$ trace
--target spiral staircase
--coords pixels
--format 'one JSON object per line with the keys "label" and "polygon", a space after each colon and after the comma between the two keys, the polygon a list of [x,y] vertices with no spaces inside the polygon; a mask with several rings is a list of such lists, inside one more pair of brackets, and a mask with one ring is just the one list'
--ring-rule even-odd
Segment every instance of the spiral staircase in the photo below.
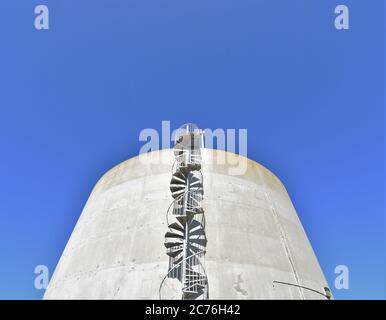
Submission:
{"label": "spiral staircase", "polygon": [[177,280],[181,283],[181,292],[172,292],[183,299],[209,299],[208,280],[205,272],[204,263],[207,240],[205,232],[205,218],[202,206],[203,194],[203,177],[201,171],[201,143],[202,133],[195,125],[189,124],[180,128],[174,149],[175,161],[172,168],[172,178],[170,184],[170,190],[174,199],[167,211],[166,218],[169,230],[165,235],[165,241],[166,253],[169,257],[169,264],[168,271],[161,283],[159,293],[161,299],[169,298],[171,290],[177,290],[168,286],[168,280],[172,279]]}

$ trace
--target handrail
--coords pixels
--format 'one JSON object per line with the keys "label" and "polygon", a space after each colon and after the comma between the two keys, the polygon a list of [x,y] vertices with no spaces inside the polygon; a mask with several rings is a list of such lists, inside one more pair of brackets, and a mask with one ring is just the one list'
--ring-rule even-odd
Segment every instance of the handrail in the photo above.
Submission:
{"label": "handrail", "polygon": [[176,130],[176,132],[174,136],[174,142],[178,141],[182,136],[187,136],[192,134],[197,135],[202,135],[204,134],[204,130],[199,129],[197,125],[192,123],[186,123]]}
{"label": "handrail", "polygon": [[[175,169],[175,164],[177,163],[177,159],[175,159],[172,166],[171,172],[172,176],[178,171],[176,170]],[[199,172],[200,172],[200,173],[203,179],[203,176],[201,170],[195,170]],[[203,164],[204,163],[200,162],[201,166],[203,166]]]}
{"label": "handrail", "polygon": [[[159,288],[159,298],[161,301],[161,290],[164,282],[170,273],[181,264],[188,259],[197,255],[205,252],[205,250],[201,250],[183,259],[177,264],[172,267],[165,276],[162,281]],[[204,267],[199,259],[197,259],[197,260],[202,268],[205,277],[207,280],[207,276],[206,271]],[[209,290],[209,286],[207,282],[207,293]]]}
{"label": "handrail", "polygon": [[191,191],[185,192],[183,193],[173,200],[171,204],[169,206],[166,213],[166,220],[169,230],[172,231],[169,226],[169,213],[171,208],[173,204],[175,204],[176,201],[178,201],[184,196],[191,193],[195,193],[198,191],[194,191],[190,190]]}
{"label": "handrail", "polygon": [[178,161],[175,159],[172,166],[171,171],[172,177],[174,174],[174,169],[175,163]]}
{"label": "handrail", "polygon": [[[176,158],[172,166],[172,171],[171,169],[172,175],[177,172],[178,165],[177,167],[176,164],[178,164],[182,162],[180,159],[184,156],[186,156],[186,151],[183,152],[183,153],[175,157]],[[202,159],[201,155],[196,154],[192,153],[190,155],[190,160],[196,160],[189,163],[190,164],[194,163],[202,165]]]}
{"label": "handrail", "polygon": [[171,202],[167,210],[166,215],[166,220],[169,230],[172,231],[169,227],[169,223],[168,216],[170,209],[174,203],[180,199],[181,197],[185,195],[185,193],[183,193],[180,195]]}
{"label": "handrail", "polygon": [[[203,141],[198,137],[205,133],[200,130],[196,132],[198,128],[195,124],[188,124],[183,126],[186,131],[176,136],[174,150],[175,159],[171,167],[172,179],[170,183],[170,189],[174,198],[167,209],[166,216],[166,220],[169,231],[174,235],[165,234],[165,245],[167,248],[167,255],[174,251],[180,257],[177,259],[175,254],[170,255],[169,262],[168,271],[162,280],[159,287],[159,298],[162,299],[162,292],[167,278],[174,278],[182,283],[182,298],[209,298],[209,286],[206,271],[204,265],[205,261],[204,257],[206,244],[196,247],[197,252],[193,254],[194,250],[183,250],[182,255],[175,251],[177,244],[181,249],[180,243],[171,243],[171,238],[176,236],[176,231],[184,233],[186,238],[181,244],[190,243],[190,236],[187,235],[190,222],[195,221],[205,234],[205,214],[202,206],[203,194],[203,175],[201,171],[202,165],[201,145]],[[192,172],[199,172],[197,176],[195,173],[192,179],[193,186],[189,189],[189,174]],[[169,224],[170,216],[171,212],[178,222]],[[191,296],[186,296],[189,292],[194,294]],[[194,235],[191,239],[195,239]],[[190,261],[194,257],[198,257]]]}
{"label": "handrail", "polygon": [[275,280],[271,283],[273,283],[273,287],[275,283],[284,284],[286,285],[293,286],[304,289],[314,292],[321,295],[325,297],[329,300],[332,298],[326,294],[323,293],[315,289],[308,287],[297,284],[281,281]]}

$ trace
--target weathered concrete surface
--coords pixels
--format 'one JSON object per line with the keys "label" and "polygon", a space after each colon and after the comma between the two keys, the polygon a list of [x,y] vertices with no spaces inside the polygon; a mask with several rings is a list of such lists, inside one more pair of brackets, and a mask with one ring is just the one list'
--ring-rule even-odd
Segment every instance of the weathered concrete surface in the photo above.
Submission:
{"label": "weathered concrete surface", "polygon": [[[322,294],[327,284],[310,244],[284,187],[272,173],[257,163],[246,158],[247,172],[240,176],[229,176],[229,165],[221,165],[216,162],[219,156],[225,156],[232,161],[239,159],[236,155],[227,152],[202,149],[205,163],[203,168],[205,201],[206,230],[208,241],[205,265],[209,283],[209,297],[213,299],[326,299]],[[167,272],[168,258],[164,245],[164,235],[167,230],[165,215],[172,198],[169,188],[174,157],[171,149],[152,153],[147,159],[132,158],[113,168],[103,176],[94,188],[60,260],[44,297],[46,299],[158,299],[159,285]]]}

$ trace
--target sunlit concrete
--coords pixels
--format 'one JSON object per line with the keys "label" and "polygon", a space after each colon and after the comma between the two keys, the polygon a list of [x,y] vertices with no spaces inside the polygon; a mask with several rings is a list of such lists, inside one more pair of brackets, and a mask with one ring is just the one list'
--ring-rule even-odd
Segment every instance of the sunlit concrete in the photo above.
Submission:
{"label": "sunlit concrete", "polygon": [[[259,164],[245,158],[247,169],[243,175],[231,176],[228,170],[235,165],[219,164],[218,158],[224,157],[233,163],[239,156],[221,151],[203,149],[204,165],[202,169],[204,180],[204,204],[208,244],[205,259],[205,267],[208,278],[210,299],[326,299],[324,288],[328,286],[296,212],[284,187],[275,175]],[[174,155],[170,149],[155,152],[145,159],[137,157],[127,160],[106,173],[95,186],[66,246],[44,297],[46,299],[158,299],[160,283],[167,273],[168,259],[164,245],[164,235],[167,230],[165,215],[172,200],[169,186]]]}

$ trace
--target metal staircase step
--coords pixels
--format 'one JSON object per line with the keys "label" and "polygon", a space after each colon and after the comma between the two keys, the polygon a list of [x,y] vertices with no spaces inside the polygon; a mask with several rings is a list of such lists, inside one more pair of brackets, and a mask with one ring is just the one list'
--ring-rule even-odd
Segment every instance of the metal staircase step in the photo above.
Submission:
{"label": "metal staircase step", "polygon": [[178,231],[184,232],[184,227],[180,224],[177,222],[175,222],[171,224],[170,223],[169,228],[174,229]]}
{"label": "metal staircase step", "polygon": [[170,232],[166,232],[165,234],[165,238],[178,238],[183,239],[184,237],[185,236],[172,232],[168,231]]}
{"label": "metal staircase step", "polygon": [[179,255],[183,250],[181,249],[174,251],[168,251],[167,254],[168,255],[171,257],[173,257],[173,258]]}
{"label": "metal staircase step", "polygon": [[166,248],[171,248],[179,246],[182,246],[183,244],[183,242],[165,242],[164,244]]}

